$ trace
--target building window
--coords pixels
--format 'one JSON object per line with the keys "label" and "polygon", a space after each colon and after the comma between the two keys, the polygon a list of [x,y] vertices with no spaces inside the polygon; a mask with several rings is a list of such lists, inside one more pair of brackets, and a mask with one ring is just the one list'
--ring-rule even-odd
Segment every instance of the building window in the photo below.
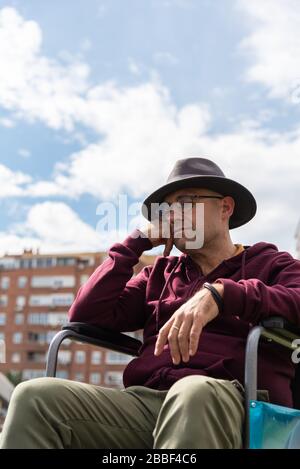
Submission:
{"label": "building window", "polygon": [[23,334],[21,332],[17,332],[13,334],[13,342],[14,344],[18,344],[22,343],[23,338]]}
{"label": "building window", "polygon": [[72,303],[74,299],[74,294],[72,293],[66,293],[64,294],[60,294],[38,295],[34,295],[30,296],[30,306],[70,306]]}
{"label": "building window", "polygon": [[74,299],[74,294],[72,293],[68,294],[64,294],[56,295],[52,295],[52,304],[56,306],[69,306],[73,303]]}
{"label": "building window", "polygon": [[83,274],[85,275],[81,275],[80,278],[80,284],[81,286],[86,283],[89,277],[89,275]]}
{"label": "building window", "polygon": [[54,313],[48,313],[47,316],[47,325],[54,326],[62,326],[68,322],[68,313],[62,313],[56,312]]}
{"label": "building window", "polygon": [[24,315],[21,313],[17,313],[15,316],[15,324],[19,325],[24,323]]}
{"label": "building window", "polygon": [[46,354],[41,352],[27,352],[27,359],[29,362],[36,363],[45,363],[46,361]]}
{"label": "building window", "polygon": [[6,363],[6,350],[5,341],[2,339],[0,339],[0,364],[2,363]]}
{"label": "building window", "polygon": [[109,385],[120,386],[122,385],[123,381],[123,374],[124,373],[115,371],[117,372],[110,371],[105,373],[105,384]]}
{"label": "building window", "polygon": [[6,362],[6,345],[4,340],[2,339],[0,339],[0,364],[5,364]]}
{"label": "building window", "polygon": [[5,276],[6,277],[2,277],[0,281],[0,287],[3,289],[8,289],[10,284],[10,278]]}
{"label": "building window", "polygon": [[86,355],[85,351],[83,351],[79,350],[81,351],[76,351],[75,354],[75,361],[77,364],[81,364],[85,363]]}
{"label": "building window", "polygon": [[23,308],[25,306],[26,302],[26,297],[24,296],[17,296],[16,300],[16,304],[17,308]]}
{"label": "building window", "polygon": [[71,266],[75,265],[75,258],[65,258],[61,257],[63,258],[57,258],[57,263],[56,261],[57,266]]}
{"label": "building window", "polygon": [[[29,332],[28,335],[28,341],[32,343],[37,343],[41,344],[50,343],[56,333],[56,331],[49,331],[40,333],[33,332]],[[63,342],[66,343],[66,341]]]}
{"label": "building window", "polygon": [[75,381],[83,382],[84,380],[84,374],[81,372],[79,372],[75,374]]}
{"label": "building window", "polygon": [[6,350],[5,335],[4,333],[0,333],[0,364],[5,364],[6,362]]}
{"label": "building window", "polygon": [[71,363],[72,354],[71,351],[61,350],[58,353],[58,363],[63,365],[67,365]]}
{"label": "building window", "polygon": [[95,264],[95,260],[94,257],[82,257],[77,259],[77,264],[79,269],[83,269],[88,266],[93,266]]}
{"label": "building window", "polygon": [[33,369],[35,370],[27,369],[23,371],[22,376],[23,380],[27,380],[35,378],[37,378],[45,376],[45,370],[39,370]]}
{"label": "building window", "polygon": [[63,326],[68,320],[68,313],[64,313],[58,312],[56,313],[30,313],[27,318],[27,320],[28,324],[37,325]]}
{"label": "building window", "polygon": [[[28,341],[34,343],[36,342],[43,343],[45,342],[45,338],[43,342],[39,340],[39,339],[41,335],[41,334],[36,333],[32,332],[29,332],[28,335]],[[44,333],[43,336],[45,336]]]}
{"label": "building window", "polygon": [[28,313],[27,320],[28,324],[37,325],[47,325],[47,313],[30,313],[29,315]]}
{"label": "building window", "polygon": [[30,306],[50,306],[52,302],[51,299],[51,295],[31,295],[29,301]]}
{"label": "building window", "polygon": [[31,280],[31,286],[34,288],[73,288],[75,285],[75,277],[70,275],[68,276],[33,276]]}
{"label": "building window", "polygon": [[62,379],[68,379],[69,375],[69,373],[67,371],[63,370],[58,370],[56,373],[56,377]]}
{"label": "building window", "polygon": [[18,279],[18,287],[20,288],[24,288],[26,286],[27,282],[27,277],[23,276],[20,276]]}
{"label": "building window", "polygon": [[13,258],[3,258],[1,259],[0,260],[0,269],[9,270],[18,269],[20,265],[20,262],[17,260]]}
{"label": "building window", "polygon": [[8,298],[7,295],[0,295],[0,306],[5,307],[6,307],[8,302]]}
{"label": "building window", "polygon": [[29,259],[21,259],[20,262],[20,267],[21,269],[25,268],[23,269],[31,268],[32,266],[32,261]]}
{"label": "building window", "polygon": [[2,326],[6,324],[6,314],[4,313],[0,313],[0,326]]}
{"label": "building window", "polygon": [[133,359],[130,357],[128,355],[111,351],[108,351],[106,354],[106,363],[109,364],[126,364]]}
{"label": "building window", "polygon": [[101,376],[100,373],[95,372],[90,374],[90,383],[96,385],[100,384],[100,380]]}
{"label": "building window", "polygon": [[16,352],[14,353],[12,353],[11,359],[12,363],[20,363],[21,359],[21,354]]}
{"label": "building window", "polygon": [[97,365],[101,364],[102,354],[102,352],[98,351],[92,351],[91,358],[91,362],[93,365]]}
{"label": "building window", "polygon": [[37,259],[36,260],[36,267],[40,268],[44,268],[51,267],[55,265],[55,259],[51,258],[39,258]]}

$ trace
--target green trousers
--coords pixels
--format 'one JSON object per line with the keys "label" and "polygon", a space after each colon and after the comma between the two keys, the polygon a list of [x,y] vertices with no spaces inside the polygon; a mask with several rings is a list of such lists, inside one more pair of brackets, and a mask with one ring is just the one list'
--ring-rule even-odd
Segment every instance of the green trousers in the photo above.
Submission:
{"label": "green trousers", "polygon": [[178,380],[168,391],[161,391],[141,386],[133,386],[123,389],[113,389],[56,378],[38,378],[19,384],[14,391],[0,439],[0,448],[119,448],[123,449],[144,448],[167,448],[171,449],[182,448],[241,448],[244,417],[244,398],[237,386],[239,382],[211,378],[199,375],[191,375]]}

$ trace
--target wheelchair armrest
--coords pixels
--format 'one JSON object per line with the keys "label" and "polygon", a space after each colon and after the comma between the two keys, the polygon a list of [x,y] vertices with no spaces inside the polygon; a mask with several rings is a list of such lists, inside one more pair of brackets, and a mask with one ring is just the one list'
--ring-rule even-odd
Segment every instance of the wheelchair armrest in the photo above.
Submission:
{"label": "wheelchair armrest", "polygon": [[278,332],[282,331],[286,331],[298,336],[300,336],[300,327],[293,324],[288,321],[282,317],[278,316],[274,316],[261,321],[261,324],[264,328],[269,329],[274,329],[278,330]]}
{"label": "wheelchair armrest", "polygon": [[65,339],[68,339],[80,342],[94,345],[130,355],[137,356],[142,345],[141,341],[125,334],[104,329],[94,325],[89,325],[85,323],[75,322],[71,322],[62,327],[62,330],[55,335],[50,344],[47,357],[46,376],[55,376],[56,372],[58,352],[61,344]]}
{"label": "wheelchair armrest", "polygon": [[260,325],[263,329],[262,332],[262,336],[266,338],[270,341],[277,343],[287,348],[294,349],[298,347],[293,343],[293,341],[300,338],[300,328],[283,318],[278,316],[275,316],[261,321]]}
{"label": "wheelchair armrest", "polygon": [[139,340],[122,333],[111,331],[94,325],[90,325],[85,323],[75,322],[71,322],[62,327],[62,330],[73,331],[77,334],[86,338],[85,342],[89,343],[114,350],[122,353],[129,354],[138,355],[138,352],[142,344],[143,343]]}

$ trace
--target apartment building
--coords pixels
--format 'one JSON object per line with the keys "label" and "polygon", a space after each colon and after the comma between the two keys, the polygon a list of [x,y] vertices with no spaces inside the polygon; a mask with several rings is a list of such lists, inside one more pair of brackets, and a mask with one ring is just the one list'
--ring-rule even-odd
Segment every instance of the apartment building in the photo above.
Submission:
{"label": "apartment building", "polygon": [[[0,342],[5,345],[5,358],[0,365],[0,371],[16,380],[25,380],[45,375],[45,366],[46,356],[49,344],[55,334],[67,320],[67,313],[81,285],[85,283],[93,271],[106,259],[107,253],[82,253],[49,255],[34,253],[30,250],[26,250],[20,255],[6,255],[0,258]],[[109,387],[123,387],[122,379],[123,371],[126,365],[133,357],[89,345],[67,341],[62,344],[59,354],[57,376],[63,378]],[[134,276],[145,266],[154,263],[155,256],[143,255],[135,268]],[[142,339],[142,330],[127,334]]]}

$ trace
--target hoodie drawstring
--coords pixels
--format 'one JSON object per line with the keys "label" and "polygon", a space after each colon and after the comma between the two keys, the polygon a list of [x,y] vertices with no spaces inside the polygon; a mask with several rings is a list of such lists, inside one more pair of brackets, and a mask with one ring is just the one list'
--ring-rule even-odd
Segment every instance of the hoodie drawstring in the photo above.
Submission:
{"label": "hoodie drawstring", "polygon": [[156,310],[156,332],[160,331],[159,330],[159,319],[160,307],[163,296],[166,289],[173,275],[173,274],[180,263],[181,262],[181,258],[179,257],[170,274],[163,288],[159,298]]}

